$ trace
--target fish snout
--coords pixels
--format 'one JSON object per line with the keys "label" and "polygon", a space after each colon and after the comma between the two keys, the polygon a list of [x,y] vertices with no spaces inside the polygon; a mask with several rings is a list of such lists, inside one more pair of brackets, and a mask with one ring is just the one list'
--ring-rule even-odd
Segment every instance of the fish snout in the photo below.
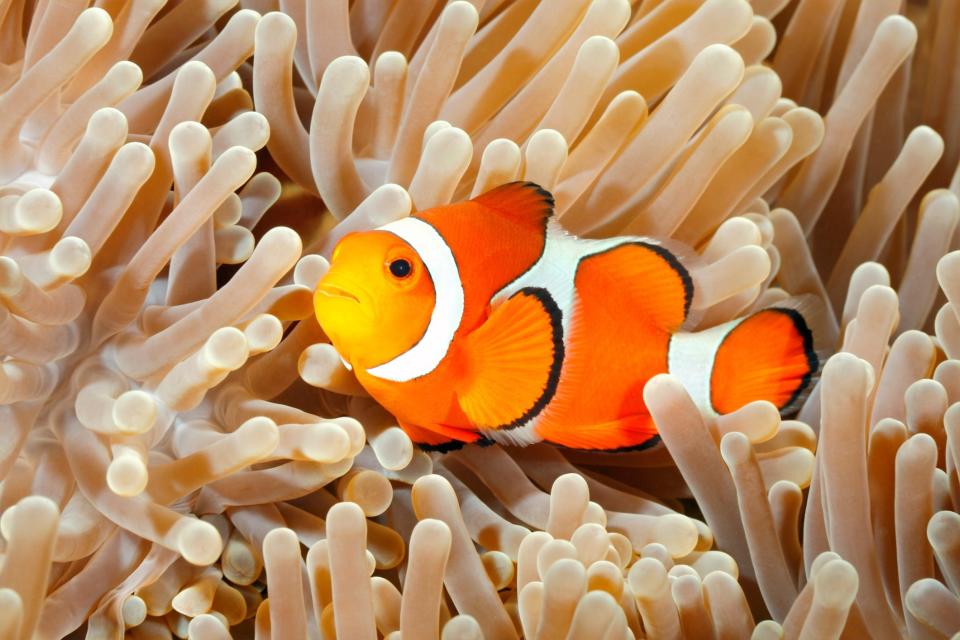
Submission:
{"label": "fish snout", "polygon": [[337,298],[361,304],[360,287],[338,273],[336,269],[331,269],[319,282],[316,289],[316,295],[318,299],[322,296],[330,298]]}
{"label": "fish snout", "polygon": [[321,281],[317,288],[317,294],[333,298],[340,298],[359,303],[359,298],[348,290],[338,285]]}

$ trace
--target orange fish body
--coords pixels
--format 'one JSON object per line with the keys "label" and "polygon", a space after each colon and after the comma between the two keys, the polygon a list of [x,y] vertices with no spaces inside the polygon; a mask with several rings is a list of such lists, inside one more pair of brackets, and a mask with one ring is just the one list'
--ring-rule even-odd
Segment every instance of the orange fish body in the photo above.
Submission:
{"label": "orange fish body", "polygon": [[521,445],[545,440],[562,446],[609,451],[641,448],[657,442],[657,431],[642,398],[643,385],[654,375],[667,372],[677,375],[704,412],[724,415],[754,400],[768,400],[784,411],[795,404],[819,368],[811,333],[803,314],[791,308],[773,308],[697,333],[681,332],[693,297],[693,281],[680,259],[654,240],[634,236],[591,241],[571,236],[550,220],[554,203],[550,194],[531,183],[510,183],[466,202],[427,210],[375,230],[347,235],[334,250],[329,271],[318,286],[315,303],[319,323],[366,390],[395,416],[414,442],[427,449],[445,449],[488,440]]}

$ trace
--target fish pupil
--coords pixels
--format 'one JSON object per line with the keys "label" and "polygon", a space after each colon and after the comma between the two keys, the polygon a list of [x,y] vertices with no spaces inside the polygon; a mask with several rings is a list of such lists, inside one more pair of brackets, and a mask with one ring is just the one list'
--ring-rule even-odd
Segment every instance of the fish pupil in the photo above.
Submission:
{"label": "fish pupil", "polygon": [[404,259],[398,259],[392,261],[389,266],[389,269],[392,275],[398,278],[405,278],[410,275],[412,268],[410,262]]}

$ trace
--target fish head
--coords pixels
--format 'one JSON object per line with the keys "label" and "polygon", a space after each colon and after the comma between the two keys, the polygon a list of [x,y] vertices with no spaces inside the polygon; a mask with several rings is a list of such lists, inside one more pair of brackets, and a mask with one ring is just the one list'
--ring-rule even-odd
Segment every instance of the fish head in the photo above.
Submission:
{"label": "fish head", "polygon": [[315,312],[320,325],[342,357],[353,366],[366,369],[388,361],[411,348],[425,334],[435,303],[435,291],[430,275],[418,253],[403,239],[387,231],[375,230],[348,234],[337,245],[333,251],[329,270],[319,282],[314,298]]}

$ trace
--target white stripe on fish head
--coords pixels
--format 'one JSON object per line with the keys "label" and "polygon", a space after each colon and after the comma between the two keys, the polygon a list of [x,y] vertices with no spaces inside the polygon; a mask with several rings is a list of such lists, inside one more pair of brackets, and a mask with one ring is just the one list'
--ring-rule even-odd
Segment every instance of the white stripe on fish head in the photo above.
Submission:
{"label": "white stripe on fish head", "polygon": [[408,243],[419,256],[432,280],[435,293],[435,303],[428,326],[420,340],[408,350],[385,363],[369,369],[367,373],[385,380],[404,382],[429,374],[437,367],[447,354],[455,334],[461,323],[464,311],[464,292],[455,258],[445,240],[433,226],[418,218],[409,217],[384,225],[379,230],[390,232]]}

